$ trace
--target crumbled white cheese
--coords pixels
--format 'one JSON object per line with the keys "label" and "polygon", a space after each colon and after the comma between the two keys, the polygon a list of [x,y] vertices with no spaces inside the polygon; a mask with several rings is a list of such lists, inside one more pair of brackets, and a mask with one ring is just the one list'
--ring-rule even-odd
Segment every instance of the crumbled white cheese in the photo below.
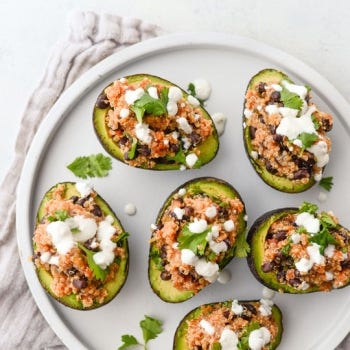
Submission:
{"label": "crumbled white cheese", "polygon": [[316,163],[318,167],[322,168],[323,167],[329,162],[329,152],[327,143],[324,141],[320,141],[307,148],[309,152],[314,154],[316,158],[317,163]]}
{"label": "crumbled white cheese", "polygon": [[334,278],[334,274],[331,272],[327,271],[325,272],[326,278],[327,281],[332,281]]}
{"label": "crumbled white cheese", "polygon": [[310,233],[318,233],[320,229],[320,222],[318,218],[317,218],[313,215],[307,212],[303,212],[299,214],[298,214],[296,218],[296,223],[298,226],[302,226]]}
{"label": "crumbled white cheese", "polygon": [[205,215],[209,218],[211,219],[212,218],[216,217],[217,213],[217,210],[215,205],[211,205],[213,206],[208,207],[205,212]]}
{"label": "crumbled white cheese", "polygon": [[300,243],[301,239],[301,235],[298,233],[293,233],[291,236],[291,242],[292,240],[293,244],[297,244]]}
{"label": "crumbled white cheese", "polygon": [[51,257],[51,253],[49,252],[45,252],[41,254],[40,257],[40,261],[43,263],[48,263]]}
{"label": "crumbled white cheese", "polygon": [[120,116],[121,118],[125,118],[129,117],[130,113],[130,110],[126,108],[122,108],[120,111]]}
{"label": "crumbled white cheese", "polygon": [[171,86],[169,89],[168,94],[168,99],[173,101],[178,102],[183,96],[181,89],[175,86]]}
{"label": "crumbled white cheese", "polygon": [[183,216],[185,212],[185,210],[181,208],[177,207],[173,209],[173,211],[175,215],[178,220],[182,220]]}
{"label": "crumbled white cheese", "polygon": [[306,248],[307,252],[309,256],[309,259],[305,258],[300,259],[299,261],[295,263],[297,270],[303,273],[307,273],[313,266],[315,264],[323,265],[325,262],[325,258],[320,252],[320,247],[317,243],[312,243],[311,245]]}
{"label": "crumbled white cheese", "polygon": [[195,90],[195,97],[202,100],[207,100],[209,97],[211,93],[211,86],[209,82],[205,79],[199,78],[201,79],[196,79],[192,82],[194,86]]}
{"label": "crumbled white cheese", "polygon": [[229,282],[231,279],[231,274],[229,270],[225,269],[225,270],[219,272],[218,275],[217,281],[221,284],[225,284]]}
{"label": "crumbled white cheese", "polygon": [[195,153],[191,153],[186,156],[186,163],[188,167],[192,168],[196,163],[198,159],[198,157]]}
{"label": "crumbled white cheese", "polygon": [[221,346],[221,350],[234,350],[238,349],[237,347],[239,340],[238,336],[237,335],[233,330],[226,328],[222,331],[219,341],[219,342]]}
{"label": "crumbled white cheese", "polygon": [[272,313],[272,307],[274,303],[273,302],[271,299],[267,299],[261,298],[260,301],[259,312],[260,312],[262,316],[270,316]]}
{"label": "crumbled white cheese", "polygon": [[253,150],[250,152],[250,156],[254,159],[256,159],[254,160],[258,159],[258,152]]}
{"label": "crumbled white cheese", "polygon": [[192,250],[188,249],[182,249],[181,252],[181,259],[182,263],[187,264],[193,266],[195,265],[199,258],[198,258]]}
{"label": "crumbled white cheese", "polygon": [[126,103],[129,105],[135,104],[134,103],[134,102],[141,98],[145,93],[144,89],[140,87],[135,90],[126,90],[124,95]]}
{"label": "crumbled white cheese", "polygon": [[79,193],[80,193],[81,197],[87,197],[93,190],[93,188],[91,184],[87,182],[77,182],[75,185],[76,188]]}
{"label": "crumbled white cheese", "polygon": [[184,188],[180,188],[178,192],[178,193],[180,196],[184,196],[186,193],[186,189]]}
{"label": "crumbled white cheese", "polygon": [[329,258],[332,258],[335,252],[335,246],[333,244],[329,244],[329,246],[328,244],[324,251],[324,255]]}
{"label": "crumbled white cheese", "polygon": [[190,125],[185,117],[181,117],[176,119],[179,129],[184,131],[186,135],[187,134],[191,134],[193,130],[192,126]]}
{"label": "crumbled white cheese", "polygon": [[135,215],[137,210],[135,205],[131,203],[127,203],[124,207],[124,212],[128,215],[133,216],[131,215]]}
{"label": "crumbled white cheese", "polygon": [[59,256],[57,255],[52,256],[49,260],[49,264],[51,265],[54,265],[59,266]]}
{"label": "crumbled white cheese", "polygon": [[191,142],[189,138],[187,137],[182,137],[181,140],[183,144],[183,148],[184,150],[188,150],[191,146]]}
{"label": "crumbled white cheese", "polygon": [[248,343],[251,350],[261,350],[265,345],[269,343],[271,338],[271,334],[269,330],[265,327],[261,327],[261,328],[251,331],[249,335]]}
{"label": "crumbled white cheese", "polygon": [[202,319],[199,323],[199,324],[203,329],[204,331],[210,335],[213,335],[215,333],[215,329],[209,322],[204,319]]}
{"label": "crumbled white cheese", "polygon": [[210,283],[214,282],[217,278],[218,276],[219,268],[218,264],[214,263],[210,261],[206,261],[206,258],[200,258],[195,264],[195,271]]}
{"label": "crumbled white cheese", "polygon": [[218,242],[216,242],[212,240],[209,241],[209,246],[212,251],[216,254],[221,254],[219,253],[227,251],[228,248],[226,243],[224,241]]}
{"label": "crumbled white cheese", "polygon": [[195,218],[194,221],[195,222],[191,222],[188,227],[189,227],[189,230],[193,233],[200,233],[204,232],[207,228],[208,227],[207,222],[207,221],[203,219],[199,219]]}
{"label": "crumbled white cheese", "polygon": [[244,110],[244,115],[246,118],[250,118],[251,117],[253,112],[250,110],[246,108]]}
{"label": "crumbled white cheese", "polygon": [[232,232],[234,230],[235,226],[235,225],[232,219],[225,221],[223,225],[224,226],[224,230],[227,232]]}
{"label": "crumbled white cheese", "polygon": [[272,290],[266,287],[263,287],[262,293],[263,299],[267,299],[271,300],[273,299],[275,295],[275,291]]}
{"label": "crumbled white cheese", "polygon": [[152,86],[148,88],[147,91],[150,96],[155,99],[159,99],[158,92],[157,88],[153,86]]}
{"label": "crumbled white cheese", "polygon": [[284,80],[283,82],[282,80],[282,85],[288,90],[293,93],[297,94],[300,98],[304,100],[308,92],[307,88],[306,87],[302,85],[298,85],[287,82],[289,81]]}
{"label": "crumbled white cheese", "polygon": [[176,101],[172,100],[169,100],[167,104],[167,111],[170,116],[174,116],[176,115],[178,111],[178,107]]}
{"label": "crumbled white cheese", "polygon": [[231,305],[231,309],[234,314],[236,315],[240,315],[242,314],[244,310],[242,305],[240,304],[239,304],[238,300],[233,300]]}
{"label": "crumbled white cheese", "polygon": [[55,246],[59,254],[65,254],[69,252],[75,245],[74,239],[69,226],[66,222],[60,221],[55,221],[48,224],[46,229],[52,240],[53,245]]}
{"label": "crumbled white cheese", "polygon": [[152,141],[152,137],[150,134],[150,130],[148,125],[144,123],[137,123],[135,126],[135,132],[136,136],[138,139],[146,144],[150,144]]}
{"label": "crumbled white cheese", "polygon": [[187,98],[187,100],[193,107],[197,107],[200,106],[200,103],[197,98],[196,98],[191,95],[190,94]]}
{"label": "crumbled white cheese", "polygon": [[[76,215],[76,216],[69,218],[65,221],[69,226],[72,231],[73,228],[73,237],[74,241],[79,242],[84,242],[90,239],[95,236],[97,229],[97,225],[96,221],[92,218],[87,218],[81,215]],[[75,228],[76,232],[74,230]]]}
{"label": "crumbled white cheese", "polygon": [[226,116],[222,113],[219,112],[212,114],[212,119],[214,122],[218,135],[221,136],[224,132],[227,119]]}

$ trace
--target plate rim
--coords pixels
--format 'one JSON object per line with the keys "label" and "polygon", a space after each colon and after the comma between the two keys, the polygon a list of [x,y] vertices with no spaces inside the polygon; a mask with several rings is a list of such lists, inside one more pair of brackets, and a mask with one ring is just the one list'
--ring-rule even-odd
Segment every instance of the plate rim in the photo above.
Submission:
{"label": "plate rim", "polygon": [[[30,212],[35,176],[42,158],[42,152],[55,133],[55,129],[62,123],[78,99],[113,72],[142,59],[160,53],[195,47],[200,48],[222,48],[233,49],[249,53],[269,60],[272,65],[276,64],[292,73],[306,83],[311,82],[321,99],[326,100],[332,110],[337,111],[344,128],[350,133],[350,123],[342,117],[350,113],[350,105],[332,84],[323,76],[299,59],[281,50],[253,39],[226,33],[208,32],[185,32],[165,35],[143,41],[122,49],[104,59],[84,73],[64,91],[44,118],[38,129],[26,154],[17,189],[17,198],[22,198],[16,202],[16,238],[22,269],[32,296],[37,306],[51,328],[68,348],[81,349],[87,349],[80,339],[71,331],[58,314],[53,304],[39,283],[33,265],[28,263],[28,249],[31,244],[31,237],[27,232],[31,225],[31,216]],[[350,330],[350,315],[337,323],[339,327],[328,335],[325,349],[339,345]],[[332,98],[325,97],[321,91],[332,91]]]}

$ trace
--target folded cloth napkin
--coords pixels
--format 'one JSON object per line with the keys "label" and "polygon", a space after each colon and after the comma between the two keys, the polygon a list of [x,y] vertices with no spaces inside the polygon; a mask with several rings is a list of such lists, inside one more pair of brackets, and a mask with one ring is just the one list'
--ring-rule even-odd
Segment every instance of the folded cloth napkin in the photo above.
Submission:
{"label": "folded cloth napkin", "polygon": [[[84,72],[104,58],[123,48],[149,38],[158,36],[162,31],[156,26],[137,19],[123,18],[115,15],[107,14],[98,15],[92,12],[77,12],[70,14],[68,35],[55,45],[43,76],[37,87],[33,92],[25,108],[15,148],[15,158],[0,188],[0,244],[0,274],[1,278],[0,289],[0,349],[5,350],[24,349],[49,349],[62,350],[66,348],[50,328],[36,306],[28,289],[20,263],[16,242],[15,217],[16,189],[25,157],[33,137],[42,120],[63,91],[68,87]],[[336,350],[350,350],[350,336],[339,345]]]}
{"label": "folded cloth napkin", "polygon": [[40,123],[63,91],[71,85],[81,74],[106,57],[125,47],[159,35],[162,31],[156,25],[146,23],[138,19],[124,18],[114,15],[75,11],[69,15],[69,26],[67,35],[54,46],[45,71],[41,80],[29,99],[24,112],[15,147],[15,158],[0,188],[0,244],[0,349],[4,350],[23,349],[53,349],[60,350],[66,348],[50,328],[36,306],[27,286],[20,263],[16,242],[15,217],[16,189],[25,157],[33,137]]}

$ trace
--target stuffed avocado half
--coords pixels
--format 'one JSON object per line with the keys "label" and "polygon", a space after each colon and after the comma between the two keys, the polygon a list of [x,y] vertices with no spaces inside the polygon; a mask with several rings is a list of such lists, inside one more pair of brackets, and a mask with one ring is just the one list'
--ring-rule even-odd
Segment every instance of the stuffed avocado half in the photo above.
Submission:
{"label": "stuffed avocado half", "polygon": [[280,191],[294,193],[305,191],[321,180],[324,168],[328,162],[331,149],[331,140],[325,134],[332,129],[333,122],[331,114],[320,111],[311,100],[311,88],[307,86],[294,84],[286,74],[274,69],[264,69],[252,77],[247,86],[244,104],[243,119],[243,135],[245,148],[250,161],[258,175],[270,186]]}
{"label": "stuffed avocado half", "polygon": [[272,350],[277,348],[281,341],[283,331],[282,314],[280,310],[271,300],[262,299],[251,301],[239,301],[235,300],[202,305],[194,309],[187,314],[180,323],[175,333],[173,346],[173,350],[195,350],[200,349],[207,350],[242,349]]}
{"label": "stuffed avocado half", "polygon": [[82,310],[97,308],[105,304],[114,298],[125,283],[128,273],[129,259],[127,235],[117,217],[107,203],[86,183],[79,183],[65,182],[57,184],[45,193],[38,210],[33,238],[33,260],[40,283],[50,295],[60,302],[71,308]]}
{"label": "stuffed avocado half", "polygon": [[177,188],[166,200],[158,215],[155,223],[152,227],[152,235],[150,241],[149,263],[148,272],[150,284],[153,290],[163,301],[177,303],[191,298],[208,285],[216,281],[221,271],[231,260],[235,256],[246,256],[247,244],[245,240],[246,228],[245,206],[238,192],[228,183],[220,179],[208,177],[194,179]]}
{"label": "stuffed avocado half", "polygon": [[350,231],[339,224],[337,219],[332,212],[319,212],[316,204],[305,202],[298,208],[284,208],[271,211],[266,213],[256,220],[249,231],[247,239],[251,248],[248,257],[248,264],[255,277],[263,284],[269,288],[277,291],[289,293],[306,293],[331,290],[347,286],[350,282]]}
{"label": "stuffed avocado half", "polygon": [[164,170],[170,170],[198,168],[209,162],[215,157],[219,147],[219,140],[215,126],[210,116],[197,99],[174,84],[162,78],[147,74],[137,74],[124,77],[115,81],[105,88],[98,97],[93,112],[93,123],[96,134],[103,147],[115,158],[130,166],[147,169]]}

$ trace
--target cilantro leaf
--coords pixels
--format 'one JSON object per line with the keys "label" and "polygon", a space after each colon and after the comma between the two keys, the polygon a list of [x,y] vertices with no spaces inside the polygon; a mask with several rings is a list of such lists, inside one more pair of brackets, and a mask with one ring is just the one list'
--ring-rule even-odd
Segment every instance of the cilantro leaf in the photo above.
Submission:
{"label": "cilantro leaf", "polygon": [[239,258],[243,258],[247,256],[250,251],[250,247],[247,241],[246,242],[245,234],[241,234],[237,236],[237,239],[234,252],[235,252],[234,256]]}
{"label": "cilantro leaf", "polygon": [[121,339],[123,343],[122,346],[118,347],[118,350],[122,350],[126,349],[131,346],[136,345],[140,345],[140,344],[136,338],[134,336],[130,335],[122,335]]}
{"label": "cilantro leaf", "polygon": [[149,316],[145,315],[145,319],[141,321],[140,322],[140,326],[142,330],[144,342],[147,344],[149,340],[154,339],[162,332],[162,322]]}
{"label": "cilantro leaf", "polygon": [[170,161],[174,161],[177,164],[185,164],[186,162],[186,156],[181,146],[180,147],[178,151],[175,155],[176,156],[166,156],[166,159]]}
{"label": "cilantro leaf", "polygon": [[334,244],[335,245],[338,243],[336,239],[334,238],[326,227],[323,227],[320,232],[311,236],[310,241],[318,244],[320,247],[319,249],[321,254],[324,255],[325,248],[330,244]]}
{"label": "cilantro leaf", "polygon": [[306,212],[307,212],[311,214],[315,215],[318,209],[318,206],[315,204],[308,202],[303,202],[299,208],[299,213]]}
{"label": "cilantro leaf", "polygon": [[196,96],[195,85],[191,82],[188,84],[188,88],[187,89],[190,94],[195,97]]}
{"label": "cilantro leaf", "polygon": [[136,151],[137,145],[137,138],[133,137],[132,140],[132,145],[128,153],[128,158],[131,160],[135,158]]}
{"label": "cilantro leaf", "polygon": [[331,176],[327,177],[324,177],[320,180],[319,185],[325,189],[325,190],[330,191],[332,189],[333,183],[333,177]]}
{"label": "cilantro leaf", "polygon": [[161,96],[162,98],[158,99],[151,97],[149,94],[145,93],[140,99],[136,100],[132,106],[131,105],[131,109],[136,115],[136,117],[139,123],[142,123],[142,119],[145,113],[150,114],[156,115],[157,116],[162,115],[167,113],[167,106],[165,102],[164,92]]}
{"label": "cilantro leaf", "polygon": [[201,233],[192,233],[189,229],[189,228],[187,224],[182,230],[179,235],[177,240],[179,243],[179,249],[188,249],[192,250],[193,253],[197,255],[204,255],[205,250],[208,243],[206,239],[207,235],[211,230],[211,228],[208,228],[208,229]]}
{"label": "cilantro leaf", "polygon": [[112,162],[110,157],[105,156],[101,153],[98,154],[87,156],[78,157],[71,163],[66,167],[73,172],[75,176],[85,179],[89,177],[104,177],[108,175],[108,171],[112,169]]}
{"label": "cilantro leaf", "polygon": [[252,331],[260,328],[260,324],[257,322],[252,322],[247,325],[247,326],[243,328],[241,338],[240,336],[239,342],[237,346],[239,350],[248,350],[250,349],[249,344],[249,336]]}
{"label": "cilantro leaf", "polygon": [[303,101],[300,97],[300,96],[295,93],[291,92],[287,89],[284,87],[283,87],[281,92],[280,93],[281,97],[280,98],[283,103],[284,107],[285,107],[298,110],[300,111],[303,105]]}
{"label": "cilantro leaf", "polygon": [[316,140],[318,139],[318,135],[314,133],[308,133],[304,132],[300,134],[299,134],[297,138],[298,139],[302,142],[303,148],[304,149],[311,147]]}
{"label": "cilantro leaf", "polygon": [[65,221],[69,216],[68,211],[66,210],[55,210],[53,217],[52,215],[48,216],[47,220],[51,222],[58,221]]}
{"label": "cilantro leaf", "polygon": [[95,262],[93,258],[93,256],[96,252],[90,250],[86,248],[83,244],[79,243],[78,242],[78,247],[82,250],[83,250],[86,255],[87,259],[87,262],[93,273],[96,279],[103,281],[106,279],[108,272],[108,270],[107,269],[103,269],[98,265]]}

